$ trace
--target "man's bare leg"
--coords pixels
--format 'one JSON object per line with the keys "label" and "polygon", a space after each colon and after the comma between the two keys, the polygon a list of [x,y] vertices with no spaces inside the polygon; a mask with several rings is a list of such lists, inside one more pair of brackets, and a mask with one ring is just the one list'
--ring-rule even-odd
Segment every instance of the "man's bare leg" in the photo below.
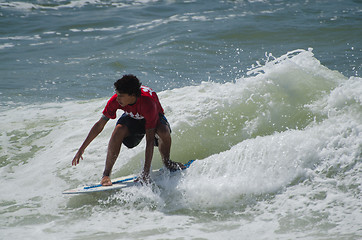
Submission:
{"label": "man's bare leg", "polygon": [[124,125],[118,124],[115,128],[110,139],[108,146],[107,156],[106,160],[105,167],[103,174],[103,179],[102,177],[101,184],[104,186],[108,186],[112,185],[112,183],[110,177],[109,177],[111,173],[113,166],[115,163],[118,157],[121,147],[124,138],[128,136],[129,134],[128,128]]}
{"label": "man's bare leg", "polygon": [[171,161],[170,159],[171,139],[170,130],[168,126],[163,124],[159,124],[156,130],[156,132],[159,137],[159,142],[158,146],[163,162],[167,169],[174,170],[182,169],[185,168],[183,164]]}

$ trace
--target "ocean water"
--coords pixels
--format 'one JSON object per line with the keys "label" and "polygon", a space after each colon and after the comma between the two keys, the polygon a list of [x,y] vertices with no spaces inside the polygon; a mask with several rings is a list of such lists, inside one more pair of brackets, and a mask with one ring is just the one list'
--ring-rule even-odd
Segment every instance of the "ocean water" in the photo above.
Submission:
{"label": "ocean water", "polygon": [[[0,172],[1,176],[0,199],[0,239],[362,239],[362,80],[361,76],[362,36],[362,2],[357,0],[314,1],[258,0],[251,1],[143,0],[134,1],[72,0],[50,0],[12,1],[0,0]],[[137,75],[143,83],[157,91],[173,131],[172,160],[184,162],[197,159],[191,168],[177,175],[165,174],[149,186],[138,186],[119,191],[76,196],[62,195],[63,190],[99,181],[103,171],[107,146],[115,121],[110,121],[104,130],[87,149],[80,166],[72,167],[70,162],[92,126],[100,117],[107,100],[113,93],[113,82],[128,72]],[[123,147],[113,170],[113,177],[138,173],[142,170],[145,142],[131,150]],[[155,152],[152,168],[162,167],[159,154]]]}

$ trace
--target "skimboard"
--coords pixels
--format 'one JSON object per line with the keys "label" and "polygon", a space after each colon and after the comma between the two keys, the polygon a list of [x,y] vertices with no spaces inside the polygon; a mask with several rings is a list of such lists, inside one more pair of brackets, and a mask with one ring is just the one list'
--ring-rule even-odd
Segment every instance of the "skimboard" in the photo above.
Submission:
{"label": "skimboard", "polygon": [[[125,188],[132,186],[138,185],[139,183],[134,181],[139,177],[136,175],[127,175],[129,176],[125,176],[113,179],[112,184],[111,186],[103,186],[100,184],[93,184],[67,190],[62,193],[64,194],[81,194],[98,192],[105,191],[115,190]],[[157,170],[153,170],[151,174],[151,178],[157,177],[157,175],[161,175],[164,170],[166,169],[162,168]],[[191,160],[185,164],[183,165],[187,168],[183,169],[184,170],[190,167],[190,166],[194,161],[195,160]]]}

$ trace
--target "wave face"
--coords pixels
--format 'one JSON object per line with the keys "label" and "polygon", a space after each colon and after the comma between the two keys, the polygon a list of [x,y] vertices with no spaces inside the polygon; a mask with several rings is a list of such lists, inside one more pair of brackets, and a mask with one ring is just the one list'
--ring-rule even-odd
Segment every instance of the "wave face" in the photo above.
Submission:
{"label": "wave face", "polygon": [[[71,160],[93,123],[98,120],[107,98],[80,101],[27,105],[5,110],[1,114],[0,138],[2,189],[0,209],[1,237],[17,236],[21,238],[67,238],[88,239],[92,236],[116,238],[167,238],[171,236],[202,237],[209,239],[240,237],[254,239],[288,239],[297,237],[305,239],[327,238],[344,239],[356,239],[361,236],[361,218],[362,96],[361,77],[346,78],[339,71],[333,71],[322,65],[310,50],[293,50],[280,57],[266,56],[265,61],[251,68],[245,77],[226,83],[207,82],[160,92],[159,96],[173,131],[172,160],[185,162],[190,159],[197,159],[190,169],[180,175],[172,176],[166,174],[155,180],[154,186],[134,187],[120,192],[69,197],[61,196],[62,190],[86,183],[98,181],[103,170],[107,144],[115,122],[110,122],[104,131],[88,148],[80,165],[72,169]],[[144,141],[140,146],[131,150],[122,147],[121,156],[114,167],[113,176],[140,172],[142,165]],[[156,154],[153,161],[153,168],[161,167],[160,157]]]}

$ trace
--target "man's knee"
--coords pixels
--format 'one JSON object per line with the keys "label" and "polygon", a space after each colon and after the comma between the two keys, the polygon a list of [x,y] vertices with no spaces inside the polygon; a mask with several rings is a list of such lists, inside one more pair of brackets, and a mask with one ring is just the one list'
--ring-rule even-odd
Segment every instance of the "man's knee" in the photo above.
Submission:
{"label": "man's knee", "polygon": [[123,139],[129,135],[129,131],[127,126],[125,126],[127,125],[117,124],[113,132],[112,137],[117,137],[119,139]]}

